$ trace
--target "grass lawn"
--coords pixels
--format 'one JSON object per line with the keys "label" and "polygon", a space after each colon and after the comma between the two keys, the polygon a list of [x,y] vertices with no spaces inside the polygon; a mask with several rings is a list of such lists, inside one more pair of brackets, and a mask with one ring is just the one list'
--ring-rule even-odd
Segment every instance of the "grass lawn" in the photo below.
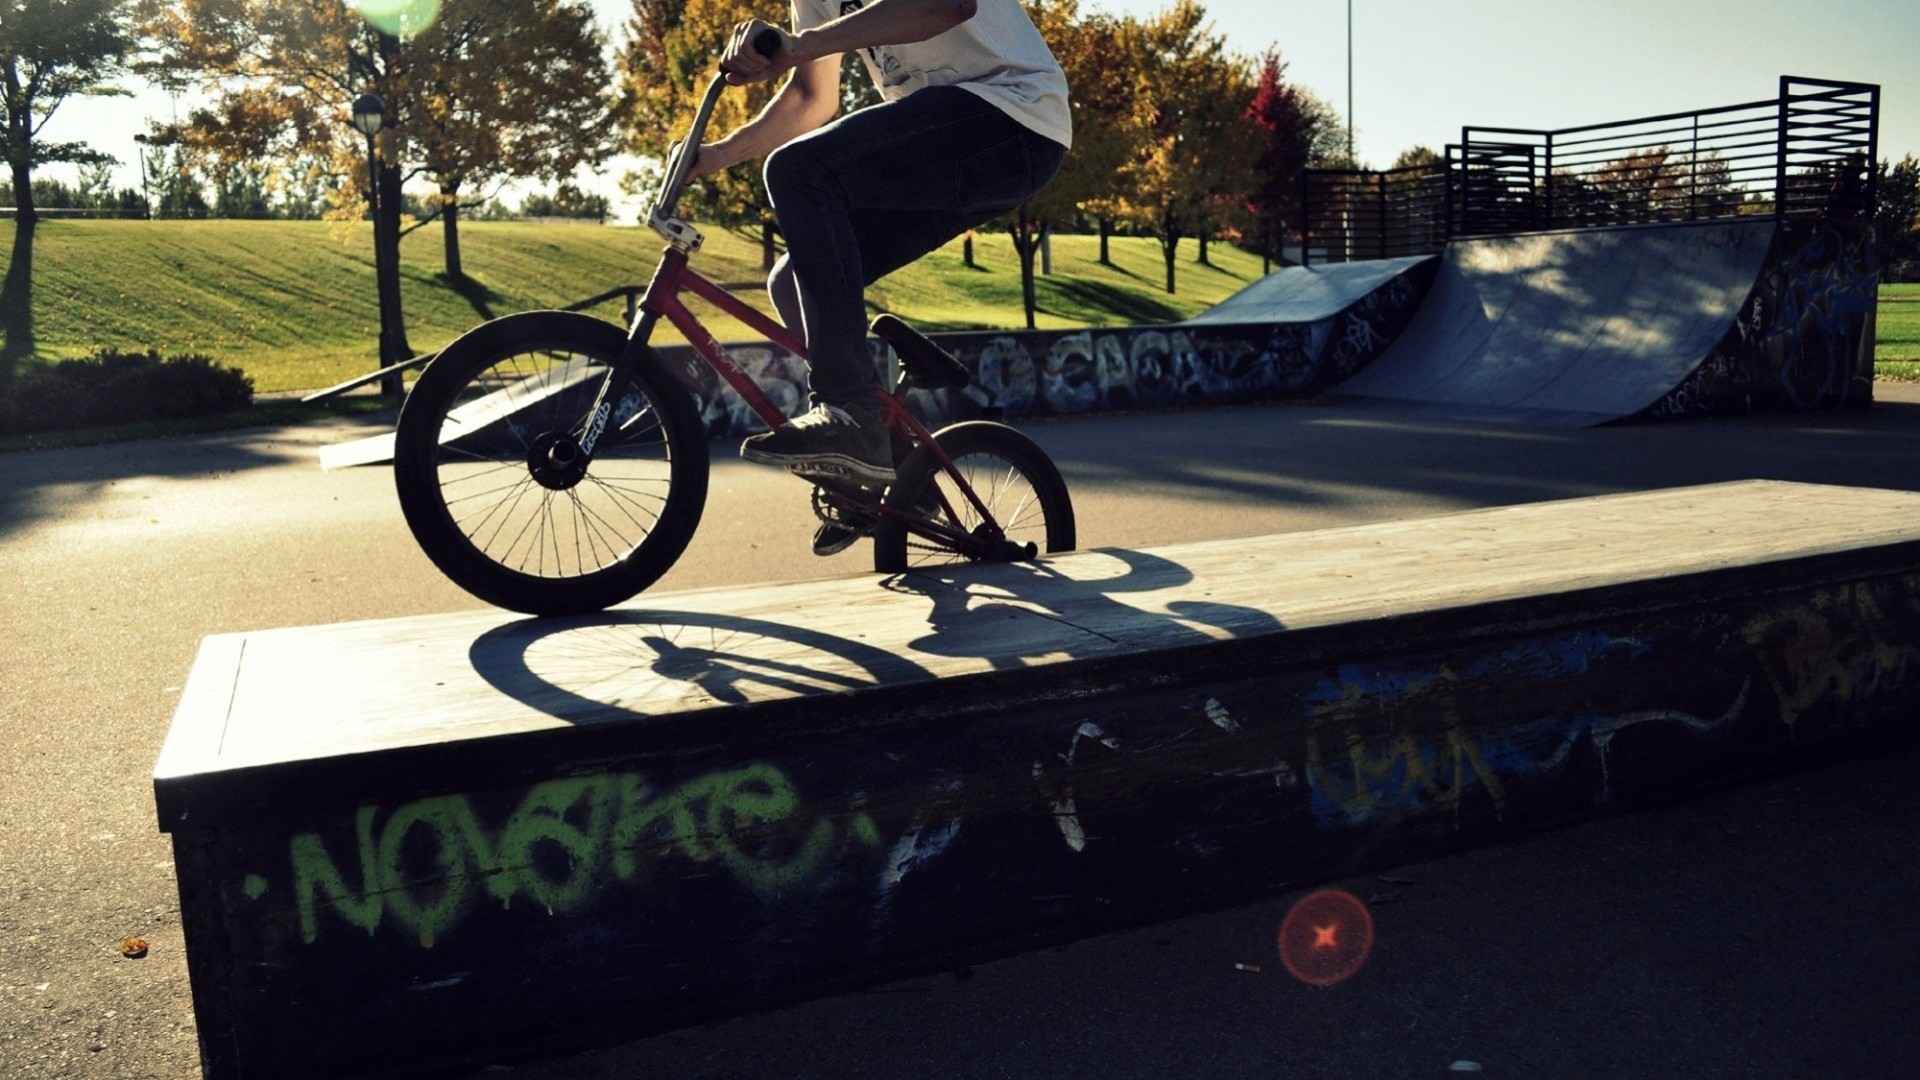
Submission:
{"label": "grass lawn", "polygon": [[1876,318],[1876,377],[1900,380],[1920,380],[1920,283],[1884,284],[1879,291]]}
{"label": "grass lawn", "polygon": [[[367,226],[316,222],[49,220],[38,226],[35,250],[35,328],[42,361],[86,355],[101,347],[203,354],[246,371],[261,394],[323,387],[374,370],[378,318]],[[609,289],[645,283],[662,244],[650,230],[578,224],[467,222],[461,225],[462,256],[470,280],[457,286],[444,276],[440,229],[422,229],[403,239],[401,287],[409,344],[415,352],[431,352],[488,316],[570,304]],[[1044,328],[1165,323],[1195,315],[1259,278],[1261,260],[1224,244],[1211,246],[1211,267],[1196,262],[1197,245],[1188,240],[1177,253],[1177,294],[1167,294],[1161,250],[1154,238],[1112,238],[1112,266],[1099,264],[1097,237],[1064,236],[1053,241],[1053,273],[1037,278],[1038,324]],[[932,331],[1023,327],[1018,260],[1005,233],[981,233],[975,239],[975,266],[967,266],[958,240],[869,289],[869,302]],[[1877,326],[1878,376],[1920,379],[1920,283],[1881,287]],[[693,265],[763,311],[767,310],[758,243],[714,228]],[[723,341],[751,336],[731,320],[713,316],[708,328]],[[613,300],[595,312],[616,319],[622,305]],[[675,341],[674,331],[662,326],[659,340]]]}
{"label": "grass lawn", "polygon": [[[38,226],[35,253],[35,330],[44,360],[87,355],[101,347],[203,354],[247,371],[260,393],[324,387],[375,369],[378,320],[367,225],[272,221],[49,221]],[[560,223],[466,222],[459,227],[466,284],[448,281],[439,227],[411,233],[402,242],[401,292],[409,346],[417,353],[438,349],[484,318],[525,310],[567,306],[613,288],[646,283],[663,243],[651,230]],[[1167,295],[1160,245],[1152,238],[1113,238],[1111,267],[1098,264],[1096,237],[1060,237],[1053,242],[1054,274],[1038,279],[1038,326],[1049,328],[1177,321],[1204,310],[1261,276],[1261,259],[1220,243],[1210,247],[1211,266],[1199,265],[1191,240],[1179,249],[1177,294]],[[975,238],[975,266],[966,266],[960,240],[874,285],[868,303],[932,330],[1024,327],[1018,259],[1005,233],[982,233]],[[763,311],[768,311],[759,243],[714,228],[692,265]],[[751,337],[742,326],[705,311],[709,330],[722,341]],[[616,319],[623,307],[617,299],[592,310]],[[656,341],[678,340],[670,326],[661,326]]]}

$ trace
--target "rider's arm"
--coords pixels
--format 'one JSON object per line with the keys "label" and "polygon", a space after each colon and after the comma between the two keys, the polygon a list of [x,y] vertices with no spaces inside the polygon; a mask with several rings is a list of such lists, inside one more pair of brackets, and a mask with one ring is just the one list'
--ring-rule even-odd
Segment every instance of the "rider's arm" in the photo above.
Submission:
{"label": "rider's arm", "polygon": [[715,172],[741,162],[762,157],[791,140],[826,124],[839,110],[840,61],[837,55],[806,61],[792,68],[792,75],[758,116],[719,140],[700,147],[692,175],[697,176]]}
{"label": "rider's arm", "polygon": [[766,155],[790,140],[826,124],[838,111],[841,54],[874,46],[910,43],[933,37],[974,17],[978,0],[876,0],[848,14],[795,35],[781,33],[781,48],[771,56],[761,55],[752,43],[768,25],[757,20],[740,25],[720,65],[734,82],[759,82],[791,69],[793,75],[759,116],[720,140],[700,147],[691,175],[700,176]]}
{"label": "rider's arm", "polygon": [[758,20],[739,24],[720,64],[734,84],[766,81],[793,67],[871,47],[906,44],[930,39],[972,18],[977,10],[977,0],[874,0],[844,15],[794,35],[778,31],[781,48],[770,55],[761,54],[755,46],[762,33],[778,30]]}
{"label": "rider's arm", "polygon": [[870,47],[912,43],[932,38],[972,18],[977,8],[977,0],[876,0],[838,18],[798,34],[789,42],[789,51],[802,62],[815,57],[840,54]]}

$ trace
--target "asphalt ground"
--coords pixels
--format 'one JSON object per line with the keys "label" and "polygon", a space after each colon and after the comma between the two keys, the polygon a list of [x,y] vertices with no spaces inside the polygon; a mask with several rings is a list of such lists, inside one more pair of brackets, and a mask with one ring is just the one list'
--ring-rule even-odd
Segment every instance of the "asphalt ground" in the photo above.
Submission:
{"label": "asphalt ground", "polygon": [[[1905,747],[1658,809],[1622,815],[1341,885],[1372,904],[1377,946],[1358,975],[1330,989],[1304,985],[1281,970],[1273,938],[1297,892],[1252,904],[503,1072],[523,1077],[1292,1076],[1904,1076],[1920,1075],[1912,1015],[1920,994],[1920,872],[1912,855],[1920,814],[1912,783],[1920,751]],[[320,472],[317,447],[371,429],[336,424],[0,457],[0,615],[9,633],[0,675],[0,1077],[184,1078],[199,1075],[169,843],[153,823],[150,772],[200,638],[211,633],[476,608],[432,569],[404,531],[384,469]],[[1920,388],[1889,384],[1872,410],[1576,431],[1413,420],[1328,407],[1270,406],[1025,424],[1061,465],[1075,496],[1083,545],[1142,547],[1630,490],[1756,478],[1920,489]],[[865,547],[824,561],[805,554],[811,525],[803,490],[786,477],[728,460],[717,465],[707,516],[686,558],[655,591],[865,572]],[[119,953],[129,935],[150,943],[140,960]]]}

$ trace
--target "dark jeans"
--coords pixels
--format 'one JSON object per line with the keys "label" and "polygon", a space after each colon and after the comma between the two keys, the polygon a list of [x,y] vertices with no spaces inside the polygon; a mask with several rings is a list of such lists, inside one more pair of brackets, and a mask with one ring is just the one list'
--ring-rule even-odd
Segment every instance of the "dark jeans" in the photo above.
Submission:
{"label": "dark jeans", "polygon": [[1062,146],[1036,133],[977,96],[956,86],[927,87],[904,99],[858,110],[776,150],[765,162],[765,180],[788,251],[770,274],[768,289],[783,322],[806,340],[811,364],[811,389],[816,398],[838,404],[869,401],[878,380],[867,345],[865,286],[924,255],[967,230],[1017,207],[1054,177],[1066,153]]}

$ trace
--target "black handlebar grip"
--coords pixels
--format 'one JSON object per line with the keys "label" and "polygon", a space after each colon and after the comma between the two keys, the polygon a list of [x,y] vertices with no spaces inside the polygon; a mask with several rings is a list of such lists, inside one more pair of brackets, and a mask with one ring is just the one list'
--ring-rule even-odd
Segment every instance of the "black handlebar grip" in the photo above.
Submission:
{"label": "black handlebar grip", "polygon": [[780,31],[776,28],[769,26],[754,36],[752,43],[754,50],[763,57],[772,57],[777,55],[783,47],[783,37]]}

